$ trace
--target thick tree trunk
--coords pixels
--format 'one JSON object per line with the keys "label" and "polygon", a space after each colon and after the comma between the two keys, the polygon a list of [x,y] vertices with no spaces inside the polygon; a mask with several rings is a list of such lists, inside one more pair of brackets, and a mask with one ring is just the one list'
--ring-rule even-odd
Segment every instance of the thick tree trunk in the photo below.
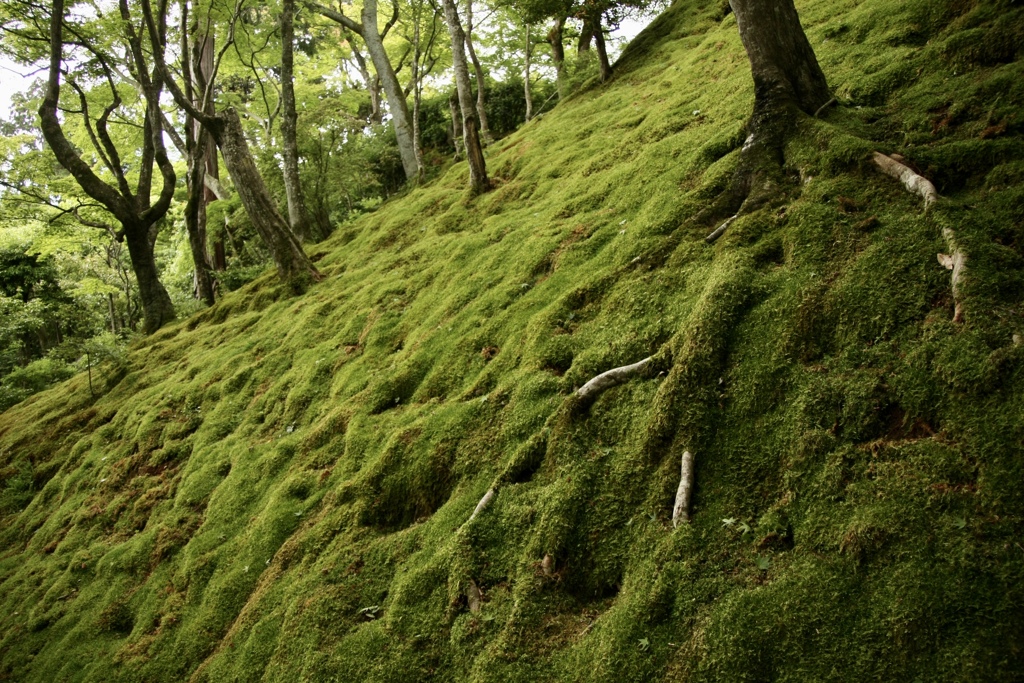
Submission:
{"label": "thick tree trunk", "polygon": [[831,98],[826,81],[804,32],[792,0],[730,0],[737,20],[742,42],[749,58],[755,85],[755,101],[776,98],[786,99],[811,116]]}
{"label": "thick tree trunk", "polygon": [[740,35],[751,65],[755,98],[753,113],[747,127],[748,136],[743,148],[740,164],[724,210],[729,214],[756,209],[779,194],[783,148],[800,110],[811,116],[831,98],[828,85],[802,28],[792,0],[729,0],[737,19]]}
{"label": "thick tree trunk", "polygon": [[308,274],[319,280],[318,273],[304,252],[300,243],[279,212],[254,162],[237,112],[233,109],[228,109],[217,116],[211,128],[239,198],[255,228],[268,248],[281,275],[285,277]]}
{"label": "thick tree trunk", "polygon": [[377,27],[377,0],[365,0],[362,12],[362,36],[381,82],[389,107],[405,175],[408,180],[414,180],[419,177],[419,168],[416,157],[411,123],[405,95],[385,50],[382,38]]}
{"label": "thick tree trunk", "polygon": [[299,175],[299,158],[297,142],[297,114],[294,90],[293,59],[294,55],[293,36],[294,0],[283,0],[280,21],[282,47],[281,70],[281,99],[282,111],[281,126],[284,182],[287,202],[289,225],[301,242],[311,238],[310,225],[304,205]]}
{"label": "thick tree trunk", "polygon": [[475,193],[481,193],[489,189],[489,185],[479,133],[476,108],[473,101],[465,52],[466,39],[458,15],[454,0],[442,0],[446,22],[451,37],[453,65],[460,107],[462,115],[467,159],[469,163],[471,190]]}
{"label": "thick tree trunk", "polygon": [[140,225],[125,225],[125,239],[128,249],[132,268],[138,284],[144,319],[143,334],[150,334],[175,318],[175,311],[169,295],[160,281],[155,261],[153,244],[149,237],[147,228]]}
{"label": "thick tree trunk", "polygon": [[592,22],[588,19],[584,19],[578,40],[577,49],[577,54],[582,54],[590,50],[592,41],[594,34],[594,27]]}
{"label": "thick tree trunk", "polygon": [[599,16],[594,25],[594,31],[593,35],[600,66],[600,77],[602,82],[608,81],[612,75],[612,70],[607,52],[601,18]]}
{"label": "thick tree trunk", "polygon": [[467,0],[466,48],[473,66],[477,84],[476,108],[479,121],[479,132],[484,144],[489,144],[494,141],[490,131],[486,113],[485,101],[486,97],[486,87],[485,78],[481,63],[477,56],[473,43],[472,0]]}
{"label": "thick tree trunk", "polygon": [[566,17],[558,17],[548,34],[547,39],[551,47],[552,57],[556,70],[556,85],[559,101],[565,96],[564,89],[565,76],[564,71],[565,51],[564,53],[563,32]]}

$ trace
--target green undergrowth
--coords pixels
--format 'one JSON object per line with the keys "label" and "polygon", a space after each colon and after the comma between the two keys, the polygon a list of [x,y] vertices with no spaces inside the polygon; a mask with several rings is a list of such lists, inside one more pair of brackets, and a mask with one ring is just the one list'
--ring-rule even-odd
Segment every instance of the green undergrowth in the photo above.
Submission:
{"label": "green undergrowth", "polygon": [[[791,185],[775,205],[737,219],[712,247],[698,216],[731,182],[752,103],[752,84],[733,18],[723,0],[679,0],[625,52],[612,83],[590,87],[487,151],[495,189],[472,199],[465,164],[341,229],[313,252],[324,279],[300,291],[266,274],[210,308],[139,343],[120,364],[77,377],[0,414],[0,681],[282,681],[1015,680],[1024,672],[1024,487],[1024,319],[1024,75],[1020,55],[1024,9],[1010,1],[806,0],[797,6],[839,104],[803,122],[785,154]],[[872,151],[898,153],[937,184],[943,199],[931,210],[871,166]],[[608,391],[589,407],[575,404],[571,392],[599,372],[653,355],[655,371]],[[948,227],[969,257],[961,291],[966,320],[954,324],[949,274],[937,261]],[[673,529],[670,517],[684,449],[697,458],[692,523]],[[466,521],[492,485],[493,503]]]}

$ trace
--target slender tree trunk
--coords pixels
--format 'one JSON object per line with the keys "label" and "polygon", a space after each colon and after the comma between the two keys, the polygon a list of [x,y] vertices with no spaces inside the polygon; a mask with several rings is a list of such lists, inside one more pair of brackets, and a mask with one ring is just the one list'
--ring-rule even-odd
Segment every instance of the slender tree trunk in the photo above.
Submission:
{"label": "slender tree trunk", "polygon": [[160,281],[154,255],[153,244],[145,227],[138,225],[125,225],[125,239],[128,249],[132,268],[138,284],[144,319],[143,334],[150,334],[175,318],[175,311],[171,300],[166,290]]}
{"label": "slender tree trunk", "polygon": [[532,117],[533,102],[532,101],[530,80],[531,78],[531,25],[526,23],[525,30],[525,57],[524,80],[524,92],[526,109],[525,114],[525,121],[529,122]]}
{"label": "slender tree trunk", "polygon": [[464,133],[461,114],[459,107],[458,93],[456,92],[449,96],[449,107],[452,123],[452,129],[453,145],[455,150],[453,159],[456,163],[463,158],[464,146]]}
{"label": "slender tree trunk", "polygon": [[113,294],[109,292],[107,296],[108,302],[108,312],[110,320],[110,326],[112,334],[116,334],[118,330],[116,318],[116,309]]}
{"label": "slender tree trunk", "polygon": [[600,77],[602,82],[606,82],[612,77],[612,71],[607,52],[602,21],[600,14],[594,24],[593,36],[599,60],[600,68]]}
{"label": "slender tree trunk", "polygon": [[486,85],[485,78],[481,63],[477,56],[473,43],[472,35],[473,31],[472,8],[473,0],[467,0],[466,41],[466,47],[473,66],[477,84],[476,108],[479,120],[479,132],[484,144],[489,144],[493,142],[493,137],[490,131],[486,113]]}
{"label": "slender tree trunk", "polygon": [[294,0],[283,0],[280,21],[282,49],[281,68],[281,101],[282,109],[281,126],[283,161],[283,173],[290,227],[301,242],[310,239],[310,223],[305,209],[299,175],[299,158],[297,140],[297,115],[294,88],[294,66],[293,23],[295,8]]}
{"label": "slender tree trunk", "polygon": [[[195,71],[196,84],[200,100],[196,103],[206,114],[214,115],[215,111],[213,100],[203,103],[201,99],[213,74],[214,64],[214,37],[211,32],[200,36],[195,45],[197,69]],[[205,174],[219,181],[219,167],[217,155],[217,147],[211,135],[196,121],[194,125],[193,139],[197,144],[201,135],[206,137],[204,146]],[[207,206],[218,197],[208,189],[202,194],[202,202],[197,211],[199,235],[196,242],[203,245],[203,256],[207,264],[211,262],[207,248]],[[226,269],[226,258],[223,238],[218,238],[213,242],[214,256],[212,260],[213,270],[222,271]],[[201,179],[204,188],[206,184],[204,175]]]}
{"label": "slender tree trunk", "polygon": [[551,47],[552,57],[556,70],[556,85],[559,101],[565,96],[564,88],[565,86],[565,71],[564,66],[565,56],[563,38],[563,31],[566,17],[558,17],[548,34],[547,39]]}
{"label": "slender tree trunk", "polygon": [[577,46],[577,53],[582,54],[590,50],[592,41],[594,36],[594,27],[589,18],[583,20]]}
{"label": "slender tree trunk", "polygon": [[799,110],[811,115],[831,98],[825,78],[802,28],[792,0],[731,0],[731,5],[736,16],[741,38],[751,65],[755,96],[753,112],[747,127],[748,136],[741,155],[740,165],[729,193],[727,212],[750,211],[771,200],[778,192],[778,186],[783,182],[781,170],[784,144],[792,132],[796,116]]}
{"label": "slender tree trunk", "polygon": [[[184,212],[185,225],[193,261],[194,296],[211,306],[214,302],[214,283],[211,273],[212,268],[207,247],[207,225],[205,179],[207,160],[207,148],[216,149],[208,134],[192,116],[188,115],[186,119],[186,135],[185,150],[188,166],[187,183],[188,195]],[[211,76],[213,65],[213,37],[209,34],[202,35],[197,43],[190,46],[188,26],[189,21],[187,0],[180,0],[182,68],[188,94],[199,109],[204,106],[202,95],[196,96],[193,80],[198,80],[200,93],[205,92],[205,86]]]}
{"label": "slender tree trunk", "polygon": [[465,52],[466,38],[461,25],[454,0],[442,0],[446,22],[448,26],[452,44],[452,57],[460,108],[462,114],[466,152],[470,170],[470,185],[473,193],[481,193],[490,188],[479,133],[476,108],[473,101]]}
{"label": "slender tree trunk", "polygon": [[419,175],[419,169],[416,157],[411,123],[405,95],[385,50],[382,38],[377,27],[377,0],[365,0],[362,12],[363,38],[382,85],[389,106],[404,171],[408,180],[415,180]]}
{"label": "slender tree trunk", "polygon": [[370,100],[371,109],[369,119],[371,124],[381,124],[383,119],[381,104],[380,79],[374,74],[370,73],[365,59],[352,37],[351,33],[346,29],[342,29],[352,52],[354,60],[367,88]]}
{"label": "slender tree trunk", "polygon": [[228,109],[217,116],[210,128],[223,155],[224,161],[240,199],[253,225],[270,251],[275,264],[283,277],[308,274],[319,280],[318,273],[304,252],[300,243],[279,212],[254,162],[237,112],[233,109]]}
{"label": "slender tree trunk", "polygon": [[414,18],[413,47],[414,51],[413,60],[411,65],[413,92],[413,106],[412,117],[414,149],[419,169],[418,182],[422,181],[425,168],[421,144],[420,115],[422,89],[420,67],[421,51],[420,18],[418,13]]}
{"label": "slender tree trunk", "polygon": [[206,156],[205,133],[199,135],[199,141],[193,145],[188,187],[188,197],[185,208],[185,224],[193,259],[195,291],[197,298],[212,306],[215,302],[214,285],[211,273],[212,268],[207,254],[206,243],[206,223],[205,198],[206,190],[204,181]]}

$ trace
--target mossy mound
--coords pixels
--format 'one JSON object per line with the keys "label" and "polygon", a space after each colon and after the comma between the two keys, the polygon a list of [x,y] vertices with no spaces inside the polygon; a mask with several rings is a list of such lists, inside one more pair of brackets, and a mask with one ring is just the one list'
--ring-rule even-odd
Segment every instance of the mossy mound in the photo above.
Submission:
{"label": "mossy mound", "polygon": [[[1014,680],[1024,671],[1024,486],[1024,256],[1024,64],[1019,60],[1024,10],[1010,1],[806,0],[797,6],[840,105],[801,125],[786,154],[792,192],[777,205],[743,217],[711,248],[699,213],[728,185],[752,103],[752,85],[734,21],[722,0],[679,0],[626,51],[613,82],[583,92],[488,150],[495,190],[469,199],[465,165],[341,229],[320,251],[324,280],[300,294],[264,275],[205,312],[151,336],[91,390],[84,376],[32,398],[0,415],[0,679],[25,681]],[[875,149],[901,155],[936,182],[944,199],[931,211],[870,164]],[[573,410],[571,392],[597,373],[655,354],[661,371],[608,391],[585,411]],[[970,259],[963,286],[964,324],[953,324],[949,274],[936,261],[950,226]],[[683,449],[697,455],[692,523],[673,530],[669,519]],[[482,495],[497,482],[493,503],[466,523]]]}

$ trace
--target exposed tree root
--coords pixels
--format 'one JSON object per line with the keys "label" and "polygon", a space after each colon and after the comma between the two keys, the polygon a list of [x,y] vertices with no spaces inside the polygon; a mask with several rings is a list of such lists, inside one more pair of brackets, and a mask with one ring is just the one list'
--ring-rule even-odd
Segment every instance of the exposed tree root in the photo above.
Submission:
{"label": "exposed tree root", "polygon": [[831,106],[837,104],[837,98],[833,97],[820,107],[816,110],[813,116],[815,118],[819,118],[822,113]]}
{"label": "exposed tree root", "polygon": [[872,158],[884,173],[901,181],[907,190],[920,196],[924,199],[926,210],[938,200],[939,196],[933,184],[928,180],[915,172],[904,164],[889,156],[875,152]]}
{"label": "exposed tree root", "polygon": [[959,248],[957,244],[954,231],[949,227],[944,227],[942,232],[951,254],[938,254],[938,262],[951,271],[951,285],[954,302],[954,322],[961,323],[964,317],[963,304],[961,299],[960,284],[966,265],[967,257]]}
{"label": "exposed tree root", "polygon": [[603,392],[626,381],[631,378],[643,372],[654,358],[650,356],[638,362],[609,370],[594,377],[575,392],[575,396],[583,402],[591,403]]}
{"label": "exposed tree root", "polygon": [[726,230],[731,223],[739,217],[739,214],[735,214],[726,220],[717,228],[705,238],[705,243],[711,244],[715,242]]}
{"label": "exposed tree root", "polygon": [[[935,186],[927,179],[915,172],[903,163],[901,159],[875,152],[873,156],[874,161],[884,173],[899,180],[907,190],[924,198],[926,212],[939,198]],[[960,285],[966,268],[967,257],[959,247],[954,230],[947,226],[941,230],[950,254],[938,254],[938,262],[951,271],[951,285],[954,302],[954,322],[963,322],[964,316],[963,303],[961,297]]]}
{"label": "exposed tree root", "polygon": [[496,486],[491,486],[478,503],[467,522],[469,522],[476,518],[493,500],[496,494]]}
{"label": "exposed tree root", "polygon": [[483,596],[483,592],[475,582],[471,580],[467,592],[467,600],[469,609],[471,613],[480,613]]}
{"label": "exposed tree root", "polygon": [[693,468],[693,455],[688,451],[684,451],[681,460],[681,477],[675,500],[672,517],[673,527],[677,527],[681,523],[690,523],[689,509],[694,475]]}

